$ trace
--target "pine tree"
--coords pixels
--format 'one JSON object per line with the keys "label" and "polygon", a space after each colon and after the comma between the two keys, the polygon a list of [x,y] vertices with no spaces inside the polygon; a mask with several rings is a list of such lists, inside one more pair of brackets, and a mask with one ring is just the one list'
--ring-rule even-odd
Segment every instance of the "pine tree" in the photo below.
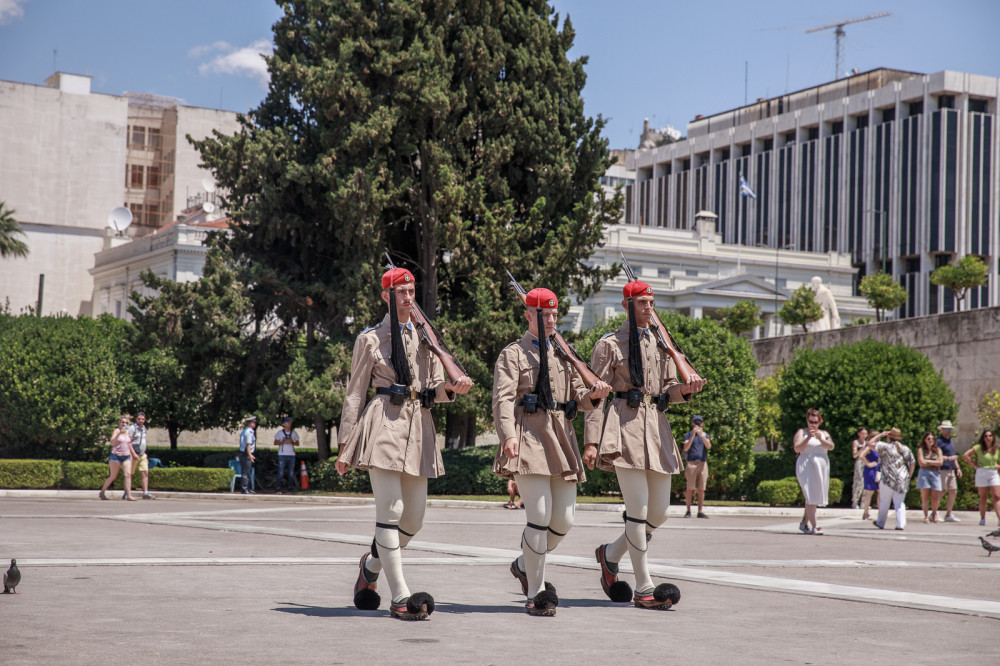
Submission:
{"label": "pine tree", "polygon": [[522,309],[507,288],[506,268],[530,287],[543,285],[564,296],[569,292],[587,297],[610,272],[581,264],[599,244],[604,225],[618,219],[622,198],[605,199],[597,180],[611,162],[600,120],[583,113],[584,59],[568,60],[574,34],[569,19],[562,23],[544,0],[508,0],[486,3],[470,0],[403,0],[387,3],[364,0],[300,0],[284,3],[285,15],[274,25],[275,51],[269,62],[271,89],[263,103],[243,119],[240,133],[195,143],[225,191],[225,205],[240,224],[230,244],[245,270],[258,314],[275,312],[289,332],[304,330],[310,345],[366,327],[384,312],[376,295],[386,247],[397,264],[414,270],[423,310],[434,320],[478,386],[449,408],[450,433],[466,441],[489,402],[493,359],[524,328]]}

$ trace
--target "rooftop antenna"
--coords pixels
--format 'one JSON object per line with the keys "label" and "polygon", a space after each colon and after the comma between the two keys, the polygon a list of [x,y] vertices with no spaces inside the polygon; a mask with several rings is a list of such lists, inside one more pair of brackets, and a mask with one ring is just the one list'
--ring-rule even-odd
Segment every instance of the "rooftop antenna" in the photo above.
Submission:
{"label": "rooftop antenna", "polygon": [[827,25],[806,29],[805,32],[810,33],[817,32],[832,28],[835,28],[836,57],[835,68],[835,80],[841,78],[843,70],[844,50],[843,41],[845,36],[844,25],[873,20],[890,16],[892,12],[880,12],[877,13],[833,23]]}

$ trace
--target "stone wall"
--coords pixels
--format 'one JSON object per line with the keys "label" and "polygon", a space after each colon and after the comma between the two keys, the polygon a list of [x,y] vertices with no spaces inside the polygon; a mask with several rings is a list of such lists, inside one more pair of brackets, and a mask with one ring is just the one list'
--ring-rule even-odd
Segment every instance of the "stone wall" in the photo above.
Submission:
{"label": "stone wall", "polygon": [[760,377],[772,375],[778,367],[792,358],[797,350],[811,346],[817,350],[871,338],[891,344],[906,344],[919,350],[927,356],[953,390],[960,405],[957,421],[956,441],[961,449],[968,448],[979,426],[974,407],[988,390],[1000,389],[1000,306],[949,314],[912,318],[810,334],[799,334],[752,341],[752,348],[760,367],[756,373]]}

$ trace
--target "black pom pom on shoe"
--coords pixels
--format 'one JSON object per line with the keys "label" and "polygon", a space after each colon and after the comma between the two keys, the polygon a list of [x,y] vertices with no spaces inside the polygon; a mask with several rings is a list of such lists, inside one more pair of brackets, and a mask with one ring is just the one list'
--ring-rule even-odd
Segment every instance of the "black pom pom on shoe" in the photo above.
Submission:
{"label": "black pom pom on shoe", "polygon": [[555,593],[549,590],[542,590],[532,599],[527,602],[526,609],[527,613],[534,616],[545,616],[547,617],[554,616],[559,602],[558,597]]}
{"label": "black pom pom on shoe", "polygon": [[435,603],[433,598],[429,593],[420,592],[410,596],[407,602],[407,610],[414,614],[426,612],[428,616],[434,612],[435,608]]}
{"label": "black pom pom on shoe", "polygon": [[610,586],[608,593],[611,600],[616,603],[626,603],[633,600],[633,590],[627,582],[623,581],[617,581]]}
{"label": "black pom pom on shoe", "polygon": [[670,602],[670,605],[676,605],[679,601],[681,595],[679,590],[675,585],[667,583],[663,583],[654,588],[653,595],[656,600],[660,602]]}
{"label": "black pom pom on shoe", "polygon": [[354,605],[360,610],[377,610],[380,605],[380,596],[376,591],[366,588],[358,591],[354,597]]}

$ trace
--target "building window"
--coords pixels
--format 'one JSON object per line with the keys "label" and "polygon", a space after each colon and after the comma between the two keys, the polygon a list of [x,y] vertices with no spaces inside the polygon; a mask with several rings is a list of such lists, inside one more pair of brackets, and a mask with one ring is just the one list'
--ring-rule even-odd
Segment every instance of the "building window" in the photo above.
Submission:
{"label": "building window", "polygon": [[719,161],[726,161],[730,159],[730,148],[725,148],[719,151],[718,156]]}
{"label": "building window", "polygon": [[156,165],[148,167],[147,178],[147,186],[150,188],[159,188],[161,181],[161,175],[160,168]]}
{"label": "building window", "polygon": [[685,276],[688,277],[697,277],[698,275],[698,271],[693,269],[686,269],[685,272]]}
{"label": "building window", "polygon": [[684,159],[682,163],[682,171],[688,171],[691,167],[691,160],[689,159]]}
{"label": "building window", "polygon": [[865,115],[855,116],[855,125],[857,129],[865,128],[869,126],[869,118],[868,114],[863,114]]}
{"label": "building window", "polygon": [[669,278],[671,273],[670,268],[659,267],[657,270],[657,277],[662,278]]}
{"label": "building window", "polygon": [[844,127],[843,121],[836,121],[831,124],[831,134],[838,135],[843,133]]}
{"label": "building window", "polygon": [[145,138],[146,128],[142,126],[132,126],[131,131],[131,139],[130,146],[143,147],[145,144]]}
{"label": "building window", "polygon": [[920,257],[905,257],[906,267],[906,273],[916,273],[920,272]]}
{"label": "building window", "polygon": [[881,110],[881,122],[886,123],[891,122],[895,120],[895,108],[889,108]]}
{"label": "building window", "polygon": [[796,141],[796,134],[794,130],[784,133],[783,138],[785,145],[792,144]]}
{"label": "building window", "polygon": [[944,253],[939,253],[934,256],[934,261],[935,269],[948,265],[951,261],[952,254]]}
{"label": "building window", "polygon": [[130,165],[130,177],[129,186],[133,188],[142,188],[144,181],[144,167],[141,165]]}
{"label": "building window", "polygon": [[122,301],[116,299],[114,307],[114,314],[115,318],[121,318],[122,314]]}
{"label": "building window", "polygon": [[147,145],[153,149],[160,149],[162,146],[162,139],[161,130],[158,128],[153,128],[151,127],[147,129],[148,136],[147,137]]}
{"label": "building window", "polygon": [[740,146],[740,157],[746,157],[751,155],[751,145],[748,143]]}
{"label": "building window", "polygon": [[976,99],[970,98],[968,101],[968,111],[974,113],[988,113],[988,104],[986,99]]}
{"label": "building window", "polygon": [[776,283],[776,287],[780,289],[785,289],[787,286],[787,279],[785,278],[777,278]]}
{"label": "building window", "polygon": [[129,208],[133,215],[133,223],[140,226],[145,224],[144,205],[142,204],[129,204]]}
{"label": "building window", "polygon": [[909,103],[908,109],[908,115],[912,116],[919,115],[923,113],[923,101]]}
{"label": "building window", "polygon": [[938,108],[944,109],[945,108],[949,109],[953,109],[955,105],[955,100],[953,95],[939,95],[938,98]]}
{"label": "building window", "polygon": [[808,139],[806,139],[810,141],[818,139],[819,135],[819,127],[811,127],[807,129],[808,133]]}

